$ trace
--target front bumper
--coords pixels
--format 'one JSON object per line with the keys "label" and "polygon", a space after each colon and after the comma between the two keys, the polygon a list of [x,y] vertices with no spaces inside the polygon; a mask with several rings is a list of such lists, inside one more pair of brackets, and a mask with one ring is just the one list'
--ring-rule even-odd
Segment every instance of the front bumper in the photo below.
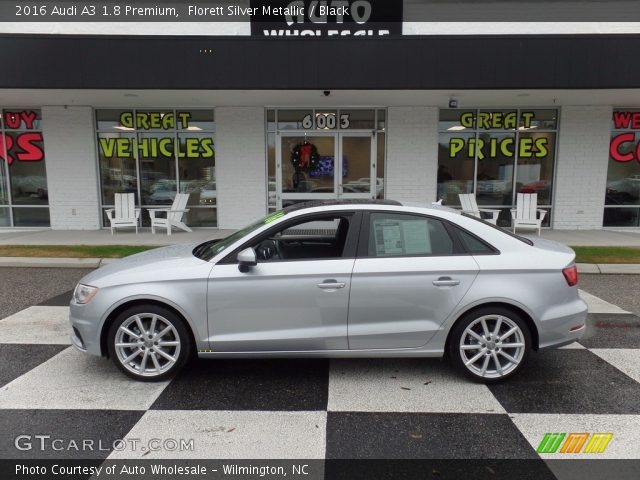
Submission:
{"label": "front bumper", "polygon": [[100,344],[100,316],[97,312],[93,312],[92,303],[84,305],[78,305],[71,301],[70,308],[70,315],[69,320],[72,328],[71,337],[72,344],[79,350],[97,356],[102,356]]}

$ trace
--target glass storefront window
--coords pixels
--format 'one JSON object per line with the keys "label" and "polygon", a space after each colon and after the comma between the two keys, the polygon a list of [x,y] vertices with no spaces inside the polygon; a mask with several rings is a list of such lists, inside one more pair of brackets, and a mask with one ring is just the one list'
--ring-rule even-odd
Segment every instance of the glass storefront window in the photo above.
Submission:
{"label": "glass storefront window", "polygon": [[13,109],[0,110],[0,160],[2,160],[0,167],[0,226],[13,226],[36,227],[49,226],[48,189],[45,162],[45,150],[41,124],[41,112],[37,109]]}
{"label": "glass storefront window", "polygon": [[613,111],[612,129],[605,200],[605,208],[603,226],[608,227],[638,227],[640,215],[640,109],[621,109]]}
{"label": "glass storefront window", "polygon": [[382,108],[359,108],[319,107],[292,109],[267,109],[265,113],[266,135],[267,211],[271,212],[297,202],[315,200],[385,198],[386,110]]}
{"label": "glass storefront window", "polygon": [[550,224],[557,129],[558,109],[444,109],[440,111],[437,186],[438,199],[442,199],[445,205],[460,206],[458,194],[475,193],[478,205],[501,210],[498,222],[500,226],[509,226],[511,222],[510,209],[515,207],[516,193],[538,193],[538,207],[550,210],[544,221],[545,227]]}
{"label": "glass storefront window", "polygon": [[[101,183],[101,194],[103,210],[113,205],[114,193],[132,192],[136,194],[136,205],[143,207],[171,205],[177,192],[189,193],[188,207],[190,211],[186,215],[186,224],[195,227],[213,227],[217,225],[217,195],[215,169],[215,152],[214,137],[215,127],[213,110],[160,109],[142,110],[109,110],[96,110],[96,120]],[[148,213],[142,212],[142,226],[149,226]],[[109,224],[103,218],[103,225]]]}

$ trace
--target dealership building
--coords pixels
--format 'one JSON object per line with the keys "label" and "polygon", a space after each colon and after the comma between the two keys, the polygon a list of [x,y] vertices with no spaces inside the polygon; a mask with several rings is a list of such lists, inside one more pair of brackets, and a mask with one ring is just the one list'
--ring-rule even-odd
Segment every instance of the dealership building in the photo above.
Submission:
{"label": "dealership building", "polygon": [[328,26],[286,25],[282,33],[246,23],[179,23],[168,25],[137,23],[72,24],[34,23],[0,24],[0,159],[0,227],[8,229],[41,228],[82,230],[108,227],[105,210],[114,207],[114,193],[134,193],[144,227],[150,223],[145,209],[170,204],[176,192],[189,193],[187,224],[192,227],[233,229],[290,204],[313,199],[384,198],[423,204],[442,199],[445,205],[459,206],[458,193],[475,193],[479,206],[501,210],[499,225],[508,226],[518,192],[537,193],[539,207],[548,211],[544,226],[556,229],[640,229],[640,63],[634,57],[640,49],[639,24],[608,23],[542,24],[437,24],[406,22],[406,18],[383,28],[378,24],[337,24]]}

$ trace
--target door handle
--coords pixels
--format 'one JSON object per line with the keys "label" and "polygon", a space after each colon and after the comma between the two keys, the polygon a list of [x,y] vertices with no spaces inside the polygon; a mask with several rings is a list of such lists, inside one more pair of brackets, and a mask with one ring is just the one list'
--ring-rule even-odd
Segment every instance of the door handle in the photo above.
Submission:
{"label": "door handle", "polygon": [[449,277],[441,277],[436,280],[432,282],[434,286],[456,286],[460,284],[460,280],[455,280]]}
{"label": "door handle", "polygon": [[334,280],[332,281],[328,280],[321,283],[317,284],[318,288],[323,289],[329,290],[330,289],[340,289],[345,287],[345,283],[337,282]]}

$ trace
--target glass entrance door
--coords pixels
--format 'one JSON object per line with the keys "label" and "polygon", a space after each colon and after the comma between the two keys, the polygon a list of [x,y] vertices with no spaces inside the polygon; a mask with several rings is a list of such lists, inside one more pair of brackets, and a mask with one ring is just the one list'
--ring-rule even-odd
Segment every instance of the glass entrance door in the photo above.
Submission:
{"label": "glass entrance door", "polygon": [[316,132],[306,134],[288,133],[279,133],[276,145],[276,157],[278,161],[276,184],[276,206],[280,209],[296,203],[313,200],[328,200],[346,198],[377,198],[377,189],[374,147],[373,134],[368,132],[358,133]]}

